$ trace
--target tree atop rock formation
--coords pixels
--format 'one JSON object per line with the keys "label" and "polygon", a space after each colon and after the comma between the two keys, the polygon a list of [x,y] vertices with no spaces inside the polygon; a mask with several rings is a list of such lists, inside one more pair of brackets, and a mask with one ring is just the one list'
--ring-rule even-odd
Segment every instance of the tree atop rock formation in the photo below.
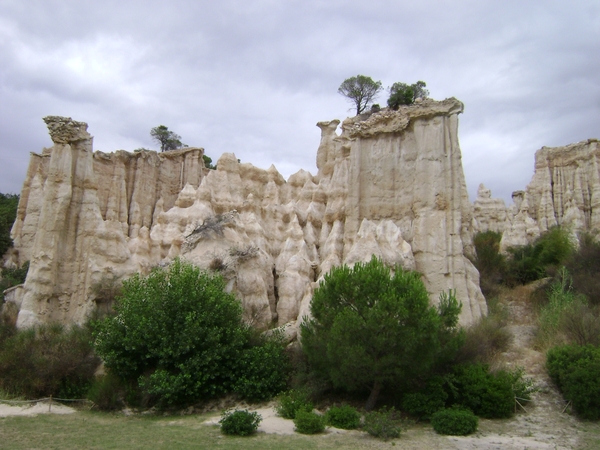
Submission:
{"label": "tree atop rock formation", "polygon": [[150,132],[151,137],[158,143],[161,145],[161,152],[178,149],[185,146],[181,141],[181,136],[172,131],[168,129],[168,127],[163,125],[159,125],[159,126],[152,128]]}
{"label": "tree atop rock formation", "polygon": [[363,75],[358,75],[347,79],[345,79],[338,89],[338,92],[348,98],[351,102],[355,104],[357,115],[361,114],[373,101],[377,95],[382,89],[382,85],[380,81],[375,81],[371,78]]}

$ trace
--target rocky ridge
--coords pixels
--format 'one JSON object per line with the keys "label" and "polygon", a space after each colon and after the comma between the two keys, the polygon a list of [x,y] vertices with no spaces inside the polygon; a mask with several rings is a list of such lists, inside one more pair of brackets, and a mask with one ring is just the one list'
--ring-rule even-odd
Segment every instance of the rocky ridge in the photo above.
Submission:
{"label": "rocky ridge", "polygon": [[105,279],[122,279],[137,271],[144,273],[179,256],[209,270],[220,272],[243,303],[246,319],[254,323],[286,325],[291,339],[296,331],[295,322],[308,314],[313,290],[333,266],[369,260],[375,254],[390,266],[397,264],[421,272],[434,304],[442,290],[455,289],[464,306],[460,320],[465,325],[486,314],[486,305],[478,284],[478,273],[467,257],[472,250],[473,211],[466,190],[457,135],[458,115],[464,107],[457,99],[430,100],[408,107],[345,120],[338,135],[339,121],[320,122],[321,141],[317,154],[317,176],[302,170],[285,180],[272,165],[267,171],[239,161],[231,152],[222,155],[215,170],[204,169],[201,148],[189,148],[163,153],[149,151],[104,153],[91,151],[93,139],[87,132],[87,125],[67,118],[46,117],[54,146],[32,155],[12,235],[16,246],[10,258],[14,265],[30,260],[30,272],[19,293],[11,296],[19,308],[18,327],[49,321],[82,323],[95,308],[98,297],[96,286]]}

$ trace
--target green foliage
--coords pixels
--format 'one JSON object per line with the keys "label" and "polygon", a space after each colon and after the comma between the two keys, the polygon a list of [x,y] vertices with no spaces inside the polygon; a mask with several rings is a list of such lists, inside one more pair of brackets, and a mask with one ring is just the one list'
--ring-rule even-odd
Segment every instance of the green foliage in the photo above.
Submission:
{"label": "green foliage", "polygon": [[295,425],[295,430],[300,433],[305,434],[315,434],[320,433],[324,431],[326,422],[325,417],[315,413],[311,411],[303,410],[299,410],[293,420]]}
{"label": "green foliage", "polygon": [[550,349],[547,354],[546,366],[550,376],[561,391],[565,399],[571,401],[575,410],[582,418],[590,420],[600,420],[600,348],[589,345],[585,346],[565,345]]}
{"label": "green foliage", "polygon": [[123,283],[123,291],[115,306],[116,315],[96,323],[94,334],[96,350],[109,370],[124,380],[136,380],[141,388],[150,395],[156,397],[160,405],[186,404],[230,391],[233,386],[243,348],[247,341],[248,334],[241,321],[241,305],[233,296],[224,292],[224,281],[219,277],[213,277],[186,263],[176,260],[168,269],[156,268],[147,278],[136,275]]}
{"label": "green foliage", "polygon": [[185,146],[181,141],[181,136],[172,131],[168,129],[168,127],[163,125],[159,125],[159,126],[152,128],[150,132],[151,137],[158,143],[160,144],[162,152],[172,150],[178,149]]}
{"label": "green foliage", "polygon": [[359,115],[371,104],[382,89],[382,85],[380,81],[375,81],[371,78],[363,75],[358,75],[344,80],[338,89],[338,93],[348,98],[356,107],[356,114]]}
{"label": "green foliage", "polygon": [[95,379],[90,388],[87,394],[87,398],[93,402],[95,407],[104,411],[108,411],[119,410],[124,406],[123,399],[125,389],[121,380],[109,372],[109,373]]}
{"label": "green foliage", "polygon": [[0,293],[5,290],[11,287],[19,285],[24,283],[29,269],[29,261],[26,261],[21,267],[17,268],[4,268],[1,270],[0,289]]}
{"label": "green foliage", "polygon": [[467,364],[456,367],[451,377],[448,377],[450,400],[450,404],[460,405],[471,410],[478,416],[491,419],[511,417],[514,412],[515,399],[517,395],[522,399],[529,399],[534,385],[528,380],[524,379],[522,370],[516,370],[512,372],[504,370],[500,370],[493,373],[489,371],[488,365],[482,364]]}
{"label": "green foliage", "polygon": [[480,286],[485,297],[495,294],[496,286],[502,281],[506,267],[506,259],[500,252],[500,242],[502,237],[501,233],[490,231],[475,234],[473,241],[476,252],[476,258],[474,263],[480,274]]}
{"label": "green foliage", "polygon": [[503,319],[497,314],[492,314],[483,317],[475,324],[467,328],[464,332],[464,342],[457,354],[456,361],[459,363],[490,363],[494,360],[495,356],[507,350],[512,340],[512,336],[505,326]]}
{"label": "green foliage", "polygon": [[370,388],[371,396],[367,404],[367,410],[374,405],[379,391],[383,385],[420,378],[430,370],[442,355],[442,340],[453,341],[458,338],[450,333],[442,337],[445,327],[456,322],[460,306],[451,293],[442,301],[440,310],[429,305],[429,296],[418,274],[396,267],[394,275],[375,256],[369,263],[357,263],[352,269],[344,266],[333,269],[314,293],[311,305],[312,318],[301,325],[303,347],[312,370],[331,381],[334,387],[357,392]]}
{"label": "green foliage", "polygon": [[268,337],[264,335],[258,338],[258,342],[249,348],[244,350],[238,363],[238,375],[233,387],[233,391],[249,401],[262,401],[270,399],[287,388],[288,379],[291,371],[290,363],[285,350],[285,342],[280,334],[274,334]]}
{"label": "green foliage", "polygon": [[354,408],[348,405],[343,405],[338,407],[331,407],[326,414],[326,420],[328,425],[338,428],[350,430],[351,429],[356,429],[360,424],[360,413]]}
{"label": "green foliage", "polygon": [[[212,162],[212,158],[204,154],[203,155],[203,159],[204,165],[207,169],[214,170],[216,169],[216,165],[213,165]],[[239,160],[238,161],[239,163]]]}
{"label": "green foliage", "polygon": [[389,108],[396,110],[402,105],[408,105],[413,104],[416,99],[420,98],[424,99],[428,97],[429,92],[426,88],[426,83],[422,81],[419,81],[411,85],[399,82],[394,83],[389,89],[390,95],[387,102]]}
{"label": "green foliage", "polygon": [[514,284],[519,283],[524,284],[542,278],[548,275],[549,271],[558,269],[569,257],[574,252],[574,245],[569,234],[565,229],[558,227],[553,227],[546,233],[540,236],[533,244],[509,249],[511,256],[507,262],[507,271],[506,276],[508,284]]}
{"label": "green foliage", "polygon": [[600,305],[600,242],[597,242],[590,234],[582,234],[579,240],[579,248],[567,261],[565,265],[572,278],[572,284],[575,291],[586,296],[591,305]]}
{"label": "green foliage", "polygon": [[368,412],[365,416],[364,424],[363,428],[366,432],[375,437],[380,438],[386,441],[389,439],[398,438],[401,433],[401,429],[395,417],[395,412],[394,408],[389,409],[382,408],[381,410]]}
{"label": "green foliage", "polygon": [[277,404],[275,408],[278,415],[286,419],[294,419],[299,411],[313,411],[313,405],[309,398],[307,393],[303,390],[298,389],[294,389],[278,395]]}
{"label": "green foliage", "polygon": [[445,380],[440,375],[432,378],[425,384],[424,388],[416,392],[406,394],[402,400],[402,410],[415,417],[426,420],[430,419],[433,414],[446,406],[446,402],[448,398],[448,394],[445,388]]}
{"label": "green foliage", "polygon": [[575,293],[571,286],[571,280],[570,276],[565,268],[561,268],[558,273],[558,278],[550,285],[548,303],[542,307],[539,315],[537,337],[538,344],[542,347],[560,343],[565,339],[565,335],[563,327],[566,323],[564,320],[567,311],[572,312],[568,315],[576,321],[570,324],[575,327],[579,318],[573,318],[572,313],[585,305],[586,301],[584,297]]}
{"label": "green foliage", "polygon": [[19,200],[19,196],[14,194],[4,194],[0,193],[0,256],[1,258],[12,245],[12,240],[10,237],[10,232],[16,217]]}
{"label": "green foliage", "polygon": [[4,339],[0,348],[0,389],[15,395],[20,395],[30,398],[38,398],[51,395],[64,398],[82,398],[88,390],[99,361],[94,355],[90,340],[89,329],[73,326],[67,329],[58,323],[15,332]]}
{"label": "green foliage", "polygon": [[478,426],[478,417],[469,410],[454,408],[449,409],[443,409],[438,411],[432,415],[431,422],[434,429],[438,434],[449,435],[458,435],[462,436],[470,434],[476,431]]}
{"label": "green foliage", "polygon": [[223,412],[221,420],[219,422],[221,425],[221,431],[226,435],[249,436],[255,433],[262,419],[262,417],[256,412],[250,412],[247,410],[236,410],[234,411],[227,411]]}

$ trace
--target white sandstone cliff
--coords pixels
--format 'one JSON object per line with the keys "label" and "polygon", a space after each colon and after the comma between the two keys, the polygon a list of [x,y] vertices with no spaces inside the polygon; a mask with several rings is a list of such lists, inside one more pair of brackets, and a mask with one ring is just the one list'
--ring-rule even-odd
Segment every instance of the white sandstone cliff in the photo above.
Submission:
{"label": "white sandstone cliff", "polygon": [[46,321],[81,322],[95,309],[94,285],[109,277],[123,278],[138,271],[143,273],[178,256],[207,269],[219,271],[242,302],[248,322],[288,324],[291,335],[295,334],[294,322],[308,314],[312,292],[331,267],[369,260],[374,253],[390,266],[397,264],[422,273],[433,303],[441,291],[454,288],[463,304],[461,323],[470,323],[486,313],[485,301],[478,286],[478,273],[465,255],[472,252],[472,210],[466,191],[457,134],[458,116],[464,106],[458,100],[450,99],[440,102],[429,100],[414,106],[348,119],[342,125],[342,134],[337,136],[338,120],[318,123],[323,133],[317,155],[317,176],[301,170],[285,181],[273,166],[266,171],[237,161],[236,155],[225,153],[217,162],[217,170],[205,170],[202,161],[202,149],[190,148],[166,153],[142,152],[92,153],[92,140],[86,124],[59,117],[46,118],[54,146],[32,156],[13,231],[16,264],[30,260],[30,270],[23,291],[17,326],[24,327]]}

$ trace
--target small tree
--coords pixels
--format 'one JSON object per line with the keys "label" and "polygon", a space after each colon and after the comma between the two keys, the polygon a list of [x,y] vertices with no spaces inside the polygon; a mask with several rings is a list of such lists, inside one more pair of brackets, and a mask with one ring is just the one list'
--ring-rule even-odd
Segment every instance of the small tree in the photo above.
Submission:
{"label": "small tree", "polygon": [[247,341],[247,332],[243,326],[241,304],[230,294],[224,293],[224,281],[219,277],[212,277],[189,264],[176,260],[168,270],[157,268],[146,278],[136,275],[123,283],[122,293],[115,306],[116,315],[97,323],[94,334],[96,351],[104,361],[107,368],[122,379],[136,382],[146,392],[156,397],[161,404],[182,404],[228,392],[232,389],[243,348]]}
{"label": "small tree", "polygon": [[178,149],[179,148],[184,147],[184,145],[181,141],[181,136],[170,130],[165,125],[159,125],[159,126],[152,128],[150,132],[151,137],[161,146],[161,152]]}
{"label": "small tree", "polygon": [[389,107],[397,111],[400,105],[408,105],[413,104],[416,99],[419,98],[425,99],[429,96],[429,92],[426,88],[426,83],[422,81],[418,81],[411,85],[399,82],[394,83],[389,89],[390,95],[387,102]]}
{"label": "small tree", "polygon": [[380,81],[375,81],[371,78],[363,75],[359,75],[347,79],[345,79],[338,89],[338,92],[348,98],[351,102],[355,104],[357,115],[361,114],[374,100],[378,94],[382,89],[382,85]]}
{"label": "small tree", "polygon": [[371,389],[365,408],[369,410],[373,408],[384,385],[421,377],[429,371],[440,357],[444,331],[456,325],[460,307],[453,295],[442,296],[439,310],[429,305],[429,297],[419,274],[396,267],[394,275],[380,260],[374,257],[367,263],[358,263],[352,269],[344,266],[332,270],[314,293],[311,305],[312,318],[301,325],[303,349],[313,370],[323,375],[337,387],[352,391]]}

